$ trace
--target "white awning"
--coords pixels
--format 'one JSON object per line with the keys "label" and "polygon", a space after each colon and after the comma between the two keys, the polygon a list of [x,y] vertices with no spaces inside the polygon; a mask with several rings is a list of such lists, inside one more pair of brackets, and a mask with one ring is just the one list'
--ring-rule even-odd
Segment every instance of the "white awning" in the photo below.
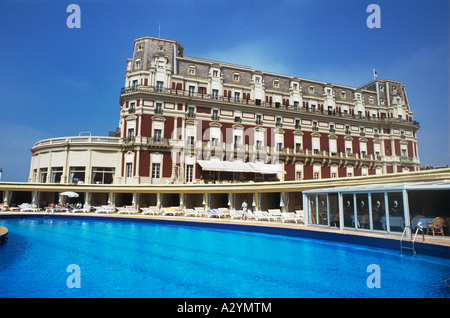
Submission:
{"label": "white awning", "polygon": [[254,163],[249,163],[249,165],[251,165],[254,171],[254,172],[258,172],[262,174],[268,174],[285,173],[285,172],[280,164],[272,164]]}
{"label": "white awning", "polygon": [[285,173],[280,164],[271,164],[255,163],[233,162],[227,161],[205,160],[197,160],[197,163],[201,166],[203,170],[214,171],[242,172],[249,172],[267,174]]}
{"label": "white awning", "polygon": [[197,163],[201,166],[203,170],[214,171],[223,171],[225,168],[221,161],[215,161],[197,160]]}

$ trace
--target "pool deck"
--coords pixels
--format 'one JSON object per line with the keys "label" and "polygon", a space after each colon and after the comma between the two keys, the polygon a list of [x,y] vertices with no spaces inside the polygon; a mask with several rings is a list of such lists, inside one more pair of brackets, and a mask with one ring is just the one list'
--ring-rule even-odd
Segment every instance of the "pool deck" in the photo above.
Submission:
{"label": "pool deck", "polygon": [[[253,227],[275,229],[286,229],[303,230],[315,232],[339,234],[356,237],[367,237],[393,240],[400,241],[401,237],[401,233],[396,234],[372,232],[361,230],[341,230],[334,228],[323,227],[292,223],[284,223],[280,221],[267,221],[245,220],[227,218],[205,217],[169,216],[157,215],[127,214],[121,214],[113,213],[109,214],[85,213],[60,213],[50,214],[31,212],[1,212],[0,217],[11,217],[54,216],[88,217],[92,217],[120,219],[151,220],[184,222],[188,223],[217,224],[242,225],[248,227]],[[425,241],[422,241],[422,235],[418,234],[416,243],[423,243],[450,247],[450,237],[425,235]],[[6,230],[6,235],[8,231],[5,227],[0,226],[0,237],[2,233],[2,229]]]}

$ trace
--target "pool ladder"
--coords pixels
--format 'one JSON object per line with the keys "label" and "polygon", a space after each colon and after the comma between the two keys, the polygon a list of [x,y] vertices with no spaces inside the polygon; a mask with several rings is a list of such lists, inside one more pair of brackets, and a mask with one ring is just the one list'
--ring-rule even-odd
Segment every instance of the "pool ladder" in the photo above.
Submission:
{"label": "pool ladder", "polygon": [[[416,254],[415,247],[415,243],[417,235],[419,231],[419,229],[422,233],[423,243],[424,241],[424,234],[422,224],[419,222],[418,226],[414,235],[410,241],[405,241],[403,240],[405,236],[407,230],[410,229],[412,234],[412,229],[410,226],[406,226],[403,232],[400,242],[400,250],[403,255],[403,249],[408,249],[412,250],[414,256]],[[405,246],[404,243],[405,242],[411,242],[411,245],[409,246]]]}

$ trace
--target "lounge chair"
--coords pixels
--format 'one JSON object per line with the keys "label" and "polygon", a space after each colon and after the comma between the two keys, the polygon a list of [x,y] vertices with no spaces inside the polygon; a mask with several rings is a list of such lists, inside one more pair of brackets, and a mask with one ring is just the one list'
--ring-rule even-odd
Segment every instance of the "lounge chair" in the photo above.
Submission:
{"label": "lounge chair", "polygon": [[163,215],[174,215],[172,216],[178,215],[182,213],[182,210],[178,207],[165,207],[167,208],[162,208],[162,211]]}
{"label": "lounge chair", "polygon": [[38,212],[39,210],[39,208],[33,208],[32,204],[30,203],[24,203],[20,205],[19,204],[20,212]]}
{"label": "lounge chair", "polygon": [[230,214],[231,219],[238,219],[242,218],[243,214],[243,211],[241,210],[236,210],[238,211],[234,210],[236,211],[231,211]]}
{"label": "lounge chair", "polygon": [[298,221],[303,222],[303,217],[299,217],[296,213],[292,212],[285,212],[287,213],[282,213],[281,219],[283,223],[289,221],[295,221],[293,222],[298,223]]}
{"label": "lounge chair", "polygon": [[296,215],[303,224],[304,222],[304,211],[302,210],[295,210]]}
{"label": "lounge chair", "polygon": [[68,212],[73,213],[80,213],[82,212],[82,208],[78,208],[74,206],[68,210],[70,211]]}
{"label": "lounge chair", "polygon": [[273,217],[272,218],[276,220],[280,220],[282,216],[282,213],[280,209],[268,209],[268,214]]}
{"label": "lounge chair", "polygon": [[126,213],[131,214],[135,214],[140,212],[139,209],[140,208],[134,208],[134,206],[132,205],[128,205],[130,206],[125,206],[126,210]]}
{"label": "lounge chair", "polygon": [[257,211],[259,212],[254,212],[255,216],[255,218],[257,221],[260,220],[264,220],[264,219],[268,221],[275,220],[268,212],[262,211]]}
{"label": "lounge chair", "polygon": [[223,215],[223,217],[227,217],[231,216],[230,212],[228,208],[218,208],[218,209]]}
{"label": "lounge chair", "polygon": [[225,216],[217,209],[209,209],[207,210],[208,214],[208,217],[216,217],[220,218]]}
{"label": "lounge chair", "polygon": [[184,212],[185,216],[197,216],[196,211],[193,209],[184,209]]}
{"label": "lounge chair", "polygon": [[207,214],[204,208],[205,207],[194,207],[194,210],[196,214],[196,216],[207,216]]}
{"label": "lounge chair", "polygon": [[444,227],[445,219],[441,217],[436,217],[436,218],[431,221],[431,222],[429,221],[427,225],[427,236],[430,229],[431,230],[433,235],[434,237],[435,235],[435,233],[440,234],[443,236],[444,236],[443,225]]}
{"label": "lounge chair", "polygon": [[87,204],[88,205],[85,205],[81,208],[79,212],[83,213],[87,213],[91,212],[91,206]]}
{"label": "lounge chair", "polygon": [[141,208],[142,210],[142,214],[149,214],[154,215],[161,214],[162,212],[161,210],[156,207],[158,206],[154,206],[150,207]]}
{"label": "lounge chair", "polygon": [[120,214],[128,214],[128,208],[126,207],[118,207],[117,209],[117,213]]}
{"label": "lounge chair", "polygon": [[105,213],[110,214],[108,213],[113,213],[117,210],[115,208],[108,205],[101,205],[103,206],[94,207],[96,213]]}

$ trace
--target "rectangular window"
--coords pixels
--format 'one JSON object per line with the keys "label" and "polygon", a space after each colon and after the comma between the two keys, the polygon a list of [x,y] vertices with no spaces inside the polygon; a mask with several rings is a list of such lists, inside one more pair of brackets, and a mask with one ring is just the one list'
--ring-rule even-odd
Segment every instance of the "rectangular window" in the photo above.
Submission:
{"label": "rectangular window", "polygon": [[161,102],[157,102],[155,108],[155,114],[162,114],[163,112],[162,108],[162,104]]}
{"label": "rectangular window", "polygon": [[134,113],[135,111],[135,102],[131,102],[130,105],[129,109],[129,113]]}
{"label": "rectangular window", "polygon": [[159,142],[161,141],[162,137],[162,130],[160,129],[154,129],[153,138],[154,141]]}
{"label": "rectangular window", "polygon": [[70,167],[70,175],[69,182],[72,183],[80,183],[84,182],[85,178],[85,167]]}
{"label": "rectangular window", "polygon": [[63,171],[63,167],[53,167],[52,170],[52,183],[59,183],[61,182],[61,178]]}
{"label": "rectangular window", "polygon": [[188,109],[188,115],[187,113],[188,118],[194,118],[195,116],[195,107],[189,106]]}
{"label": "rectangular window", "polygon": [[186,181],[187,183],[191,183],[193,181],[193,177],[194,167],[192,164],[188,164],[187,166],[186,164]]}
{"label": "rectangular window", "polygon": [[129,128],[127,131],[127,138],[126,136],[127,141],[133,141],[135,136],[134,135],[134,128]]}
{"label": "rectangular window", "polygon": [[329,130],[331,133],[335,133],[335,129],[334,124],[330,124],[329,127],[330,127]]}
{"label": "rectangular window", "polygon": [[313,121],[313,125],[312,129],[315,131],[316,131],[320,130],[318,128],[318,123],[315,121]]}
{"label": "rectangular window", "polygon": [[281,152],[283,149],[283,144],[280,142],[279,141],[276,145],[276,148],[278,152]]}
{"label": "rectangular window", "polygon": [[212,120],[219,120],[219,116],[218,113],[219,113],[218,109],[213,109],[212,112]]}
{"label": "rectangular window", "polygon": [[92,183],[95,184],[112,184],[114,179],[115,169],[116,168],[109,168],[93,167],[92,170]]}
{"label": "rectangular window", "polygon": [[240,92],[235,92],[234,95],[234,102],[240,102]]}
{"label": "rectangular window", "polygon": [[195,88],[195,86],[190,85],[188,90],[189,96],[194,96]]}
{"label": "rectangular window", "polygon": [[281,127],[282,125],[282,118],[281,117],[277,117],[276,120],[276,125],[277,127]]}
{"label": "rectangular window", "polygon": [[263,124],[262,119],[262,115],[260,114],[256,114],[256,123],[257,125],[261,125]]}
{"label": "rectangular window", "polygon": [[152,163],[152,179],[159,179],[160,177],[160,163]]}
{"label": "rectangular window", "polygon": [[237,82],[239,82],[240,78],[239,80],[239,73],[234,73],[233,76],[233,80]]}
{"label": "rectangular window", "polygon": [[126,163],[126,176],[127,178],[131,178],[133,175],[133,164],[131,163]]}
{"label": "rectangular window", "polygon": [[194,146],[194,136],[188,136],[187,139],[187,145],[190,146]]}
{"label": "rectangular window", "polygon": [[236,148],[240,148],[241,144],[241,136],[237,135],[235,135],[234,138],[234,147]]}
{"label": "rectangular window", "polygon": [[211,98],[214,99],[216,99],[217,101],[218,97],[218,91],[217,89],[213,89],[212,92]]}
{"label": "rectangular window", "polygon": [[39,181],[42,183],[46,183],[47,181],[47,175],[48,169],[46,168],[41,168],[40,171]]}
{"label": "rectangular window", "polygon": [[163,87],[164,83],[161,81],[157,81],[156,86],[156,91],[159,92],[163,92]]}

